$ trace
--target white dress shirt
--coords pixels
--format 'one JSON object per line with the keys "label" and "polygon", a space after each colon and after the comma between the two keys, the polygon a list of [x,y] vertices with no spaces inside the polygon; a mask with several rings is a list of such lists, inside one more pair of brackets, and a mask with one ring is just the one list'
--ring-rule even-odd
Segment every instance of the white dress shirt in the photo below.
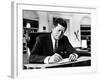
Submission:
{"label": "white dress shirt", "polygon": [[[52,35],[51,33],[51,38],[53,46],[53,49],[55,49],[55,40]],[[44,59],[44,63],[47,63],[48,65],[49,61],[50,56],[48,56]]]}

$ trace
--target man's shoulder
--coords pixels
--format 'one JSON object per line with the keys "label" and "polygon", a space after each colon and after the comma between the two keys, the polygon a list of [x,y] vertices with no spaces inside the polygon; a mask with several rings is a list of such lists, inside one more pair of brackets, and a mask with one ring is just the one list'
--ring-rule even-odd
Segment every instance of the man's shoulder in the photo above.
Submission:
{"label": "man's shoulder", "polygon": [[43,39],[43,40],[48,38],[50,35],[50,33],[45,33],[47,34],[41,34],[36,38],[42,39]]}
{"label": "man's shoulder", "polygon": [[62,39],[67,40],[68,40],[68,37],[67,36],[63,35]]}

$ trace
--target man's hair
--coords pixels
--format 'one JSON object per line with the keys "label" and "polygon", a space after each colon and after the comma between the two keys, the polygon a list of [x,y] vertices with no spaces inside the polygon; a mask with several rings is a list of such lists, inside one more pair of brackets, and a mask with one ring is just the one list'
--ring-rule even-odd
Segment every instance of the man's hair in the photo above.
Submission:
{"label": "man's hair", "polygon": [[67,24],[65,20],[61,18],[53,18],[53,25],[56,26],[59,24],[63,26],[64,28],[65,26],[65,30],[67,28]]}

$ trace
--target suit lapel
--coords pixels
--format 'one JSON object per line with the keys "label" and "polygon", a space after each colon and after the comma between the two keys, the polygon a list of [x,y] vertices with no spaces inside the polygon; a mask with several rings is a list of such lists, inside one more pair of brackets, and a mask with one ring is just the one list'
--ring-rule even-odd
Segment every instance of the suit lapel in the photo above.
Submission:
{"label": "suit lapel", "polygon": [[[50,51],[54,53],[53,50],[53,44],[51,38],[51,34],[49,34],[47,42],[47,45]],[[63,51],[65,44],[64,45],[64,40],[62,39],[61,38],[58,42],[58,47],[57,52],[59,52]]]}
{"label": "suit lapel", "polygon": [[61,38],[58,43],[58,52],[61,51],[63,51],[65,45],[63,40]]}
{"label": "suit lapel", "polygon": [[53,46],[51,38],[51,34],[49,34],[47,42],[48,46],[51,51],[53,51]]}

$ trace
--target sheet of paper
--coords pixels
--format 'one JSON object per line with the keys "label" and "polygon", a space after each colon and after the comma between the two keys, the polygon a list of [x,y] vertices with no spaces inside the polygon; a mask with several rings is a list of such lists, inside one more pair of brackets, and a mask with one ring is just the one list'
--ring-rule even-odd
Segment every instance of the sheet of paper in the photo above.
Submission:
{"label": "sheet of paper", "polygon": [[69,62],[69,58],[66,58],[62,60],[57,63],[64,63],[67,62],[65,63]]}
{"label": "sheet of paper", "polygon": [[85,57],[87,56],[83,57],[85,56],[78,58],[77,61],[82,61],[91,60],[91,57],[87,57],[89,56]]}
{"label": "sheet of paper", "polygon": [[82,48],[87,48],[87,40],[82,40]]}
{"label": "sheet of paper", "polygon": [[87,56],[86,58],[86,56],[84,57],[85,56],[81,57],[74,61],[69,61],[69,58],[66,58],[59,62],[57,62],[61,64],[66,63],[71,63],[83,61],[90,60],[92,58]]}
{"label": "sheet of paper", "polygon": [[68,64],[80,62],[84,61],[91,60],[91,57],[86,56],[88,57],[84,56],[79,58],[75,61],[70,61],[68,60],[70,59],[66,58],[61,61],[54,64],[26,64],[24,65],[28,68],[32,67],[35,68],[43,68],[48,67],[57,66],[65,64]]}

